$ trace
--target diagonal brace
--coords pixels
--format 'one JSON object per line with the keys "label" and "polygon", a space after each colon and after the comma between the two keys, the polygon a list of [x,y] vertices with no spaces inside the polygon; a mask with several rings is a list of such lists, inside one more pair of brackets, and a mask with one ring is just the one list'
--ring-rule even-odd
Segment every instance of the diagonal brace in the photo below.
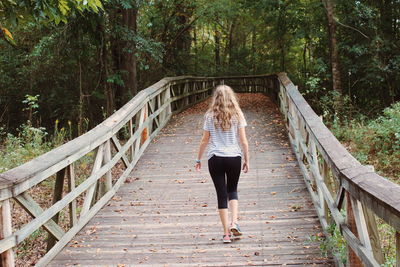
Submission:
{"label": "diagonal brace", "polygon": [[[42,208],[37,203],[27,192],[25,192],[21,194],[15,197],[15,198],[20,205],[34,218],[38,217],[44,212]],[[50,220],[43,224],[43,227],[52,235],[58,240],[60,240],[65,233],[65,231],[56,223],[52,220]]]}

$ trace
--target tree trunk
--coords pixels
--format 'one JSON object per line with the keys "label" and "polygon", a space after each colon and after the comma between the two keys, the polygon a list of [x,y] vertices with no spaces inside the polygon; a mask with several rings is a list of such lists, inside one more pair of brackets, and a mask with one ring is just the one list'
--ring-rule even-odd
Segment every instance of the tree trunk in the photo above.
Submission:
{"label": "tree trunk", "polygon": [[251,62],[252,74],[255,74],[256,72],[256,27],[254,26],[252,30],[251,47]]}
{"label": "tree trunk", "polygon": [[108,118],[111,115],[115,109],[115,101],[113,89],[111,85],[107,80],[109,75],[109,65],[108,58],[109,52],[107,44],[109,40],[105,30],[106,26],[106,21],[104,21],[98,25],[98,30],[101,34],[101,39],[100,54],[99,56],[100,62],[101,82],[104,90],[104,94],[106,98],[106,114]]}
{"label": "tree trunk", "polygon": [[323,3],[325,7],[327,16],[328,24],[329,35],[330,47],[330,51],[331,63],[333,83],[333,89],[339,93],[341,94],[342,92],[341,79],[341,75],[339,67],[339,59],[337,47],[336,32],[336,23],[334,19],[334,9],[333,5],[332,0],[322,0]]}
{"label": "tree trunk", "polygon": [[236,22],[235,24],[236,20],[234,18],[233,21],[231,23],[229,30],[228,45],[227,49],[228,59],[228,69],[230,73],[232,72],[231,68],[233,64],[233,56],[234,38],[234,33]]}
{"label": "tree trunk", "polygon": [[221,44],[220,42],[221,38],[220,33],[218,30],[219,29],[215,29],[214,35],[215,41],[215,46],[214,50],[215,54],[215,68],[216,74],[219,74],[220,72],[221,63],[220,52],[220,48]]}
{"label": "tree trunk", "polygon": [[197,35],[197,29],[195,26],[193,29],[193,40],[194,56],[194,61],[195,59],[194,66],[194,70],[195,76],[198,72],[198,52]]}
{"label": "tree trunk", "polygon": [[[124,72],[123,77],[124,85],[126,89],[125,93],[128,94],[124,98],[125,102],[137,94],[137,65],[136,50],[136,46],[135,42],[129,41],[124,41],[121,62],[121,68]],[[133,8],[131,9],[122,9],[122,18],[123,26],[127,28],[131,34],[136,35],[137,31],[137,8]]]}
{"label": "tree trunk", "polygon": [[[114,75],[119,75],[122,80],[123,85],[118,84],[118,82],[114,82],[114,98],[115,108],[118,109],[124,105],[128,101],[137,93],[137,67],[136,46],[133,40],[126,40],[127,36],[121,36],[111,37],[111,48],[113,63],[113,69]],[[130,35],[135,35],[137,31],[137,8],[125,9],[121,8],[116,10],[110,16],[110,23],[117,25],[121,25]]]}
{"label": "tree trunk", "polygon": [[[117,35],[111,35],[110,42],[111,46],[112,68],[112,72],[115,80],[119,79],[124,80],[121,74],[122,64],[122,55],[123,43]],[[123,104],[123,97],[125,94],[125,86],[121,85],[116,80],[112,84],[112,88],[114,99],[114,108],[119,109]],[[110,15],[110,25],[121,25],[120,18],[120,10],[116,8]],[[121,76],[118,79],[117,76]]]}
{"label": "tree trunk", "polygon": [[282,2],[279,1],[278,27],[278,46],[280,53],[279,52],[280,71],[286,72],[286,56],[285,58],[286,48],[287,43],[285,37],[285,36],[288,30],[287,24],[286,21],[286,4]]}

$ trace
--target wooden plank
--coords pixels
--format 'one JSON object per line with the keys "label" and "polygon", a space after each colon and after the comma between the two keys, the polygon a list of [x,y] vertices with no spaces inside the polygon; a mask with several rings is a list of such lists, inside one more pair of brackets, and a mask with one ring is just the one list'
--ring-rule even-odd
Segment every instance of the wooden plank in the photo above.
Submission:
{"label": "wooden plank", "polygon": [[382,251],[381,242],[379,237],[379,233],[375,216],[371,210],[364,206],[363,207],[363,211],[365,218],[365,219],[367,226],[367,230],[369,234],[369,238],[371,243],[373,253],[375,258],[379,264],[383,264],[384,262],[384,256]]}
{"label": "wooden plank", "polygon": [[398,231],[397,230],[395,234],[396,244],[396,267],[400,267],[400,232]]}
{"label": "wooden plank", "polygon": [[[107,163],[111,161],[111,147],[110,140],[108,140],[105,145],[104,158],[104,163]],[[109,191],[112,187],[112,171],[110,170],[106,172],[105,187],[105,192]],[[118,151],[122,150],[120,146]],[[122,154],[123,160],[125,154]],[[125,163],[125,161],[129,162],[126,158],[124,161]],[[116,138],[114,134],[113,139],[114,137]],[[132,146],[129,147],[132,149]],[[132,131],[132,128],[131,129]],[[132,134],[131,135],[132,137]]]}
{"label": "wooden plank", "polygon": [[[75,188],[75,167],[73,162],[67,169],[67,176],[68,188],[68,192],[72,192]],[[70,224],[70,228],[71,228],[77,224],[77,204],[75,199],[69,203],[69,210]]]}
{"label": "wooden plank", "polygon": [[[65,168],[61,170],[56,174],[56,177],[54,189],[52,204],[53,204],[62,199],[63,190],[65,174],[66,174],[66,168]],[[48,236],[47,245],[47,251],[51,249],[54,245],[56,241],[60,239],[61,238],[56,239],[54,235],[50,235]],[[53,216],[52,221],[53,221],[57,224],[58,224],[59,218],[59,213],[58,213]]]}
{"label": "wooden plank", "polygon": [[142,133],[144,129],[143,124],[145,116],[145,112],[146,112],[145,108],[142,108],[140,112],[140,115],[136,117],[136,124],[138,128],[139,129],[135,129],[135,135],[137,131],[138,132],[138,136],[136,140],[135,149],[135,155],[137,150],[138,152],[141,144]]}
{"label": "wooden plank", "polygon": [[355,220],[357,228],[357,232],[360,240],[364,247],[372,253],[372,249],[369,237],[369,235],[365,218],[362,206],[360,202],[352,197],[350,197]]}
{"label": "wooden plank", "polygon": [[[4,239],[12,235],[12,228],[11,205],[9,200],[4,200],[1,202],[0,211],[0,239]],[[13,267],[15,266],[14,261],[14,254],[12,249],[9,249],[1,253],[0,258],[1,256],[1,266],[6,267]]]}
{"label": "wooden plank", "polygon": [[[97,183],[97,179],[88,189],[87,193],[86,194],[80,215],[81,217],[85,215],[89,210],[92,204],[92,201],[94,196]],[[95,160],[92,168],[91,175],[92,175],[98,171],[101,167],[103,162],[104,144],[103,144],[98,147]]]}
{"label": "wooden plank", "polygon": [[[346,222],[348,226],[348,228],[352,235],[354,235],[354,238],[346,237],[348,236],[344,235],[346,239],[347,243],[347,261],[349,265],[350,266],[359,267],[363,267],[363,264],[362,264],[360,255],[357,254],[357,250],[362,247],[362,243],[358,240],[358,233],[357,229],[356,222],[353,210],[353,204],[351,200],[351,196],[347,191],[346,194]],[[349,242],[352,238],[354,242]],[[343,231],[342,229],[342,233],[344,234]]]}

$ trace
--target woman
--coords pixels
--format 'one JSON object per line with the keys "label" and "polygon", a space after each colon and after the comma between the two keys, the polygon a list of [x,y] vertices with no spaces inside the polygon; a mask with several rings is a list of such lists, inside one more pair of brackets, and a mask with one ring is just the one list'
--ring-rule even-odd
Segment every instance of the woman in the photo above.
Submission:
{"label": "woman", "polygon": [[[227,243],[231,242],[231,234],[238,236],[242,234],[237,222],[238,212],[238,201],[237,186],[240,174],[242,157],[243,155],[243,170],[246,174],[249,169],[249,164],[248,143],[245,131],[246,121],[239,105],[235,94],[230,86],[220,85],[216,87],[212,97],[210,108],[205,115],[204,130],[198,153],[195,167],[198,172],[201,168],[201,157],[208,144],[208,166],[217,194],[219,215],[222,223],[224,232],[223,237],[223,242]],[[228,208],[228,199],[231,218],[229,225]],[[240,142],[242,149],[239,147]]]}

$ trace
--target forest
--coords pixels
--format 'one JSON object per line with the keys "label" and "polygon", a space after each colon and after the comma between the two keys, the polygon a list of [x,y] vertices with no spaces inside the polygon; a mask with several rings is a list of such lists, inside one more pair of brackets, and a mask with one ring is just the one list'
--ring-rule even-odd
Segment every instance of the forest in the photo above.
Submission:
{"label": "forest", "polygon": [[375,166],[377,172],[395,182],[400,182],[400,0],[152,0],[0,0],[0,173],[19,165],[90,130],[121,107],[141,90],[165,77],[182,76],[223,76],[246,75],[286,72],[312,107],[334,134],[361,163]]}
{"label": "forest", "polygon": [[[297,0],[293,1],[273,0],[212,0],[170,0],[166,1],[146,0],[98,0],[22,1],[5,0],[0,3],[0,97],[0,123],[2,140],[8,136],[42,139],[43,135],[51,136],[59,143],[79,135],[92,128],[123,105],[140,90],[167,76],[191,75],[196,76],[242,75],[287,72],[314,109],[344,142],[348,142],[361,161],[378,163],[387,176],[394,178],[400,164],[397,156],[400,147],[399,118],[400,78],[400,2],[396,0],[351,1],[345,0]],[[376,154],[380,154],[385,160],[377,160]],[[373,143],[373,147],[364,147]]]}

